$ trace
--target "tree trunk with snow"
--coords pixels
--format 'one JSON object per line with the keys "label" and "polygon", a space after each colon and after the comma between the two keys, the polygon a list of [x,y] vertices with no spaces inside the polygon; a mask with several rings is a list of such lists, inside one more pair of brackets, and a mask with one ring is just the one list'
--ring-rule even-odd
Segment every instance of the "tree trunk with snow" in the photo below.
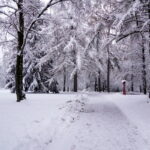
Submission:
{"label": "tree trunk with snow", "polygon": [[15,76],[16,80],[16,88],[17,102],[19,102],[24,99],[25,99],[25,96],[23,92],[23,50],[22,48],[24,40],[24,21],[23,6],[23,0],[19,0],[18,3],[18,12],[19,14],[18,19],[19,25],[18,38],[17,36],[18,40],[17,54],[16,65],[16,72]]}
{"label": "tree trunk with snow", "polygon": [[18,43],[17,52],[16,69],[16,76],[15,74],[16,82],[16,88],[17,102],[19,102],[25,99],[25,94],[23,92],[23,51],[27,41],[28,35],[30,31],[35,24],[44,13],[49,8],[54,5],[63,1],[64,0],[60,0],[56,2],[52,0],[49,0],[48,4],[45,6],[37,16],[37,17],[32,20],[28,28],[27,29],[25,36],[24,33],[24,11],[23,13],[24,5],[24,0],[19,0],[15,3],[17,3],[18,9],[18,24],[19,28],[18,33]]}

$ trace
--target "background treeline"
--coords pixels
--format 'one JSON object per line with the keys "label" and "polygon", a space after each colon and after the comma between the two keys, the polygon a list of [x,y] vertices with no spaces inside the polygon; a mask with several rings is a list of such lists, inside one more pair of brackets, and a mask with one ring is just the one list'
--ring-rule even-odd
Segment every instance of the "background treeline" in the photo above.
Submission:
{"label": "background treeline", "polygon": [[[127,80],[128,91],[138,91],[146,93],[149,88],[150,84],[149,78],[150,74],[150,4],[149,0],[86,0],[55,1],[55,0],[50,1],[49,4],[55,3],[46,8],[42,1],[38,0],[23,0],[0,0],[0,9],[1,43],[1,49],[4,48],[3,64],[0,69],[2,74],[1,77],[6,76],[6,82],[5,87],[11,89],[12,93],[16,91],[16,69],[18,57],[22,56],[23,62],[23,68],[22,77],[23,85],[22,89],[25,91],[40,92],[44,92],[72,91],[77,92],[78,90],[101,91],[120,91],[122,85],[121,80]],[[22,51],[18,51],[18,47],[21,42],[18,32],[23,33],[23,47]],[[19,20],[22,14],[22,22]],[[3,78],[1,82],[5,82]],[[39,15],[42,12],[43,10],[43,14]]]}

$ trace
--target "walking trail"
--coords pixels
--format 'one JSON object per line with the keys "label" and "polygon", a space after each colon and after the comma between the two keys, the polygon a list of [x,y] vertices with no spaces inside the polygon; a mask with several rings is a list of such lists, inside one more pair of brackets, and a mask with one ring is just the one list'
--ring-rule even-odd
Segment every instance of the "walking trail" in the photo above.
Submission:
{"label": "walking trail", "polygon": [[[88,95],[89,99],[84,107],[84,111],[79,113],[79,115],[75,117],[71,123],[67,125],[62,127],[63,129],[61,133],[62,134],[57,135],[52,143],[47,146],[46,150],[101,150],[149,150],[150,148],[146,140],[140,134],[137,127],[131,122],[129,120],[123,113],[113,102],[109,101],[109,100],[108,96],[99,97],[92,95],[93,96],[89,96]],[[66,121],[64,118],[64,122]]]}

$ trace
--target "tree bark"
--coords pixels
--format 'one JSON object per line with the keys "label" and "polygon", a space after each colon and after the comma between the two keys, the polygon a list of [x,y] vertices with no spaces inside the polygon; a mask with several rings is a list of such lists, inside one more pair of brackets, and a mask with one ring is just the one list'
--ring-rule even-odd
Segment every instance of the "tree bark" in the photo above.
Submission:
{"label": "tree bark", "polygon": [[64,83],[63,88],[63,92],[67,91],[66,90],[66,68],[64,66],[64,81],[63,85]]}
{"label": "tree bark", "polygon": [[74,76],[74,92],[77,92],[78,90],[78,76],[77,71]]}
{"label": "tree bark", "polygon": [[108,55],[107,66],[107,92],[110,92],[110,59]]}
{"label": "tree bark", "polygon": [[139,88],[141,94],[142,92],[142,86],[140,84]]}
{"label": "tree bark", "polygon": [[98,92],[101,92],[102,91],[101,86],[101,74],[99,70],[98,82]]}
{"label": "tree bark", "polygon": [[[150,21],[150,0],[148,3],[148,17]],[[149,44],[148,42],[149,46],[148,44],[149,48],[149,56],[150,54],[150,22],[149,25]],[[148,86],[149,97],[150,99],[150,82]]]}
{"label": "tree bark", "polygon": [[106,86],[106,81],[104,81],[103,84],[103,92],[105,92]]}
{"label": "tree bark", "polygon": [[131,91],[134,92],[134,84],[133,77],[133,73],[131,76]]}
{"label": "tree bark", "polygon": [[[95,84],[96,88],[95,86],[95,91],[101,92],[101,72],[100,74],[101,70],[99,68],[98,73],[98,78],[96,79],[95,80],[96,83]],[[97,43],[96,44],[97,52],[99,55],[99,42],[100,36],[100,32],[98,32],[97,37]],[[99,61],[100,61],[100,60],[99,59]]]}
{"label": "tree bark", "polygon": [[19,24],[18,39],[17,53],[16,64],[16,72],[15,76],[16,84],[16,88],[17,102],[19,102],[24,99],[25,99],[25,94],[23,92],[23,50],[22,48],[24,40],[24,22],[23,7],[23,0],[18,0],[18,14],[19,12],[18,20]]}
{"label": "tree bark", "polygon": [[[148,3],[148,17],[150,21],[150,0]],[[150,53],[150,22],[149,24],[149,55]]]}
{"label": "tree bark", "polygon": [[134,79],[133,70],[133,66],[132,64],[132,68],[131,81],[131,90],[133,93],[134,89]]}
{"label": "tree bark", "polygon": [[146,62],[145,57],[145,50],[144,43],[144,39],[142,36],[142,74],[143,88],[143,93],[146,94],[147,92],[147,86],[146,73],[146,67],[145,60]]}
{"label": "tree bark", "polygon": [[[107,92],[110,92],[110,55],[109,52],[110,54],[109,49],[109,45],[107,45]],[[108,31],[107,36],[109,40],[110,31],[110,27],[108,27]]]}
{"label": "tree bark", "polygon": [[94,89],[96,93],[97,91],[97,78],[95,76],[95,80]]}

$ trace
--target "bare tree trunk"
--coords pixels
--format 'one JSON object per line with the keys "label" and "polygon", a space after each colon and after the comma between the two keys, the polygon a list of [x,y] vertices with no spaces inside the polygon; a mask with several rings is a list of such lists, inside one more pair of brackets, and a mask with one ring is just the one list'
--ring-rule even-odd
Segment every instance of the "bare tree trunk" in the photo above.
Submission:
{"label": "bare tree trunk", "polygon": [[134,92],[134,84],[133,77],[133,73],[131,76],[131,91]]}
{"label": "bare tree trunk", "polygon": [[142,86],[141,85],[139,86],[140,92],[141,94],[142,92]]}
{"label": "bare tree trunk", "polygon": [[146,94],[147,92],[147,85],[146,74],[146,70],[145,57],[145,50],[144,43],[144,39],[142,36],[142,74],[143,88],[143,93]]}
{"label": "bare tree trunk", "polygon": [[101,74],[99,70],[98,82],[98,92],[101,92],[102,88],[101,90]]}
{"label": "bare tree trunk", "polygon": [[23,92],[23,51],[22,47],[24,42],[24,22],[23,7],[23,0],[18,0],[18,11],[19,15],[18,18],[19,16],[18,20],[19,24],[18,39],[17,55],[16,64],[16,72],[15,76],[16,82],[16,88],[17,102],[19,102],[24,99],[25,99],[25,94]]}
{"label": "bare tree trunk", "polygon": [[[107,61],[107,92],[110,92],[110,56],[109,52],[110,54],[109,49],[109,45],[107,45],[107,56],[108,54],[107,58],[108,56]],[[107,36],[109,40],[110,31],[110,27],[108,27],[108,31]]]}
{"label": "bare tree trunk", "polygon": [[68,86],[67,88],[67,92],[69,92],[70,91]]}
{"label": "bare tree trunk", "polygon": [[97,78],[95,76],[95,80],[94,89],[96,93],[97,91]]}
{"label": "bare tree trunk", "polygon": [[110,59],[108,55],[107,66],[107,92],[110,92]]}
{"label": "bare tree trunk", "polygon": [[65,93],[66,89],[66,68],[64,66],[64,81],[63,90]]}
{"label": "bare tree trunk", "polygon": [[134,89],[134,79],[133,70],[133,66],[132,64],[132,68],[131,81],[131,90],[133,93]]}
{"label": "bare tree trunk", "polygon": [[[150,21],[150,0],[148,3],[148,17]],[[150,22],[149,24],[149,55],[150,53]]]}
{"label": "bare tree trunk", "polygon": [[[101,70],[99,68],[98,73],[98,77],[99,78],[95,79],[95,91],[101,92],[101,72],[100,74]],[[97,40],[96,43],[97,41],[96,45],[97,51],[99,55],[99,42],[100,36],[100,32],[98,32],[97,36]],[[100,60],[99,59],[99,61],[100,61]]]}
{"label": "bare tree trunk", "polygon": [[103,81],[103,92],[105,92],[106,86],[106,81]]}
{"label": "bare tree trunk", "polygon": [[77,71],[74,76],[74,92],[77,92],[78,90],[78,76]]}
{"label": "bare tree trunk", "polygon": [[[150,0],[148,3],[148,17],[150,21]],[[149,56],[150,54],[150,22],[149,24]],[[150,99],[150,82],[148,86],[149,97]]]}

